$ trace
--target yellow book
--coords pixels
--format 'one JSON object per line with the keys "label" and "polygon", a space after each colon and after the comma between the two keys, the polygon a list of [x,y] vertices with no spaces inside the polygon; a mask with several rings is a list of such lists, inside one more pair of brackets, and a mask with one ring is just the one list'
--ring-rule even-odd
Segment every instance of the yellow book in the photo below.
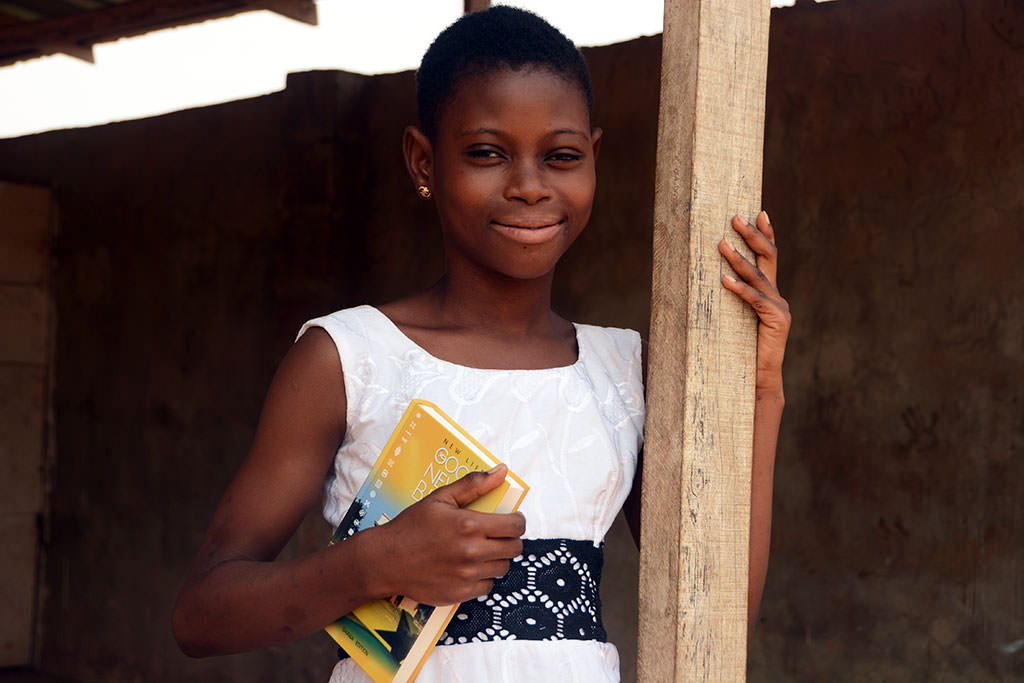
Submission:
{"label": "yellow book", "polygon": [[[362,530],[389,521],[406,507],[420,500],[434,490],[475,471],[488,471],[500,463],[492,454],[434,404],[416,398],[409,405],[333,536],[331,543],[337,543]],[[421,604],[400,595],[387,600],[376,600],[359,607],[324,628],[376,683],[403,683],[413,680],[458,608],[458,604],[439,606]],[[509,470],[503,483],[466,507],[483,512],[511,512],[516,510],[529,487],[516,475]]]}

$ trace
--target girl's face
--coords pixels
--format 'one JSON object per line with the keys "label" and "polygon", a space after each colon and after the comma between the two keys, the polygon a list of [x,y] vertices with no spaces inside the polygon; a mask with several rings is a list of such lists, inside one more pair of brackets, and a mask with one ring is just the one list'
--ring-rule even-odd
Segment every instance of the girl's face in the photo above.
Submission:
{"label": "girl's face", "polygon": [[595,187],[595,162],[601,131],[591,128],[587,106],[582,91],[575,83],[544,69],[525,69],[519,71],[503,70],[460,80],[455,98],[441,111],[436,138],[432,143],[416,131],[411,132],[422,148],[418,157],[407,136],[406,153],[415,182],[430,186],[439,212],[449,269],[470,263],[477,268],[518,279],[545,277],[588,223]]}

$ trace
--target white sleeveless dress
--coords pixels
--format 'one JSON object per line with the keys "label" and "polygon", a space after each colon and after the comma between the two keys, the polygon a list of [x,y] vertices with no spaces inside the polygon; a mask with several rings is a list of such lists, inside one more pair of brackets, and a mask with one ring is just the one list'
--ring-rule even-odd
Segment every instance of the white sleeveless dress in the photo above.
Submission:
{"label": "white sleeveless dress", "polygon": [[[520,509],[526,518],[526,539],[568,539],[600,544],[629,492],[643,438],[644,411],[640,337],[635,331],[575,324],[579,355],[574,364],[550,369],[510,370],[469,368],[435,358],[402,333],[384,314],[370,306],[360,306],[308,321],[299,334],[314,325],[325,329],[336,344],[342,364],[347,402],[347,431],[325,485],[324,516],[331,525],[337,526],[411,399],[420,398],[434,402],[532,486]],[[618,653],[612,644],[595,640],[543,640],[501,639],[436,646],[418,676],[417,683],[456,683],[544,681],[591,683],[619,680]],[[348,658],[334,668],[330,683],[371,680]]]}

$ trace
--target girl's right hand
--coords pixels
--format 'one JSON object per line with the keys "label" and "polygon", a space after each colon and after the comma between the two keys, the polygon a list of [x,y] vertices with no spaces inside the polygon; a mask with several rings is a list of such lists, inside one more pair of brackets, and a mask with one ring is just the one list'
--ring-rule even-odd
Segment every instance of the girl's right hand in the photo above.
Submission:
{"label": "girl's right hand", "polygon": [[465,509],[467,505],[502,483],[508,469],[502,465],[487,473],[473,473],[436,490],[398,515],[394,520],[374,529],[375,554],[379,559],[380,585],[387,595],[399,594],[427,604],[440,605],[464,601],[490,593],[494,579],[502,577],[509,569],[509,560],[522,553],[521,537],[525,532],[525,517],[519,512],[506,514],[486,513]]}

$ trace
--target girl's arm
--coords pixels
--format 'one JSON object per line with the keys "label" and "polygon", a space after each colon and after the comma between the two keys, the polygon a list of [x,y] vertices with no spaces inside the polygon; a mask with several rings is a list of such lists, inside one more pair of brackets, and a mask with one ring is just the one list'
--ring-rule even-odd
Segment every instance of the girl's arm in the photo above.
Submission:
{"label": "girl's arm", "polygon": [[738,295],[752,307],[758,316],[756,387],[753,434],[750,535],[750,567],[748,583],[748,627],[752,628],[758,613],[767,571],[771,529],[772,495],[775,457],[781,417],[785,401],[782,378],[782,364],[791,321],[788,303],[780,294],[777,287],[778,254],[773,230],[765,211],[760,211],[753,225],[738,215],[733,218],[732,225],[756,255],[755,264],[751,264],[726,240],[720,241],[719,250],[739,277],[723,276],[723,285]]}
{"label": "girl's arm", "polygon": [[509,559],[522,551],[519,537],[526,527],[521,515],[485,515],[460,508],[502,481],[505,471],[472,475],[439,490],[383,526],[361,532],[344,542],[291,561],[273,561],[315,502],[345,430],[346,403],[340,361],[332,341],[324,331],[314,327],[292,347],[275,376],[267,396],[251,451],[224,495],[180,591],[172,619],[174,635],[185,654],[200,656],[246,651],[292,640],[316,631],[367,600],[401,593],[431,604],[452,603],[489,592],[492,577],[506,573]]}
{"label": "girl's arm", "polygon": [[[739,216],[733,217],[733,227],[756,254],[756,265],[751,263],[734,249],[727,240],[722,240],[718,249],[741,279],[723,276],[723,285],[749,303],[758,315],[756,390],[753,435],[750,532],[750,556],[748,584],[748,627],[752,627],[757,617],[766,577],[770,541],[772,496],[775,455],[784,400],[781,368],[791,320],[788,303],[779,293],[776,285],[778,256],[773,231],[766,213],[762,210],[753,226]],[[623,509],[635,541],[639,547],[641,526],[640,500],[642,465],[642,452],[633,485]],[[644,378],[648,375],[646,345],[643,349]]]}
{"label": "girl's arm", "polygon": [[[356,543],[340,552],[323,551],[290,562],[272,563],[315,501],[344,431],[345,399],[336,350],[325,332],[313,328],[289,350],[270,385],[250,452],[224,495],[180,591],[172,619],[174,634],[184,652],[193,656],[229,653],[264,647],[310,633],[362,597],[368,596],[374,590],[358,559],[363,543]],[[339,582],[348,590],[337,590]]]}

